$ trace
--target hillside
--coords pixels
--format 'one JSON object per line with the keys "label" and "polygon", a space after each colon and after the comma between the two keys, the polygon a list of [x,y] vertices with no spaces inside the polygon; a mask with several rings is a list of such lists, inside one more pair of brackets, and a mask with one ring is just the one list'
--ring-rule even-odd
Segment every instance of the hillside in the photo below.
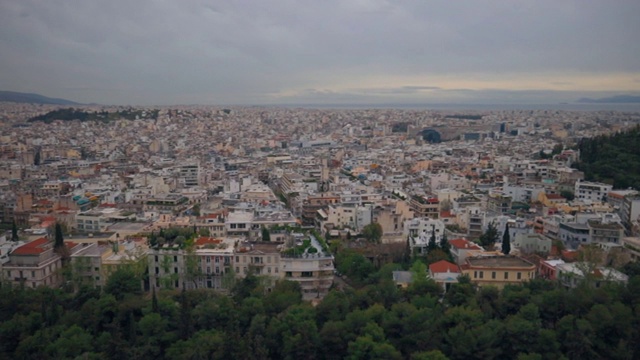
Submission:
{"label": "hillside", "polygon": [[586,180],[603,182],[613,184],[614,188],[623,189],[631,187],[640,190],[640,125],[634,128],[620,133],[592,138],[586,138],[581,141],[578,146],[580,153],[580,162],[574,165],[576,168],[584,172]]}
{"label": "hillside", "polygon": [[68,121],[78,120],[81,121],[98,121],[107,122],[120,119],[134,120],[139,119],[157,119],[158,114],[158,110],[129,109],[112,112],[103,111],[99,112],[95,111],[85,111],[80,109],[68,108],[63,109],[58,109],[29,119],[28,122],[42,121],[46,123],[50,123],[57,120]]}
{"label": "hillside", "polygon": [[69,100],[57,98],[52,98],[37,94],[29,93],[24,93],[8,91],[0,91],[0,102],[32,103],[37,104],[69,105],[75,105],[80,104]]}

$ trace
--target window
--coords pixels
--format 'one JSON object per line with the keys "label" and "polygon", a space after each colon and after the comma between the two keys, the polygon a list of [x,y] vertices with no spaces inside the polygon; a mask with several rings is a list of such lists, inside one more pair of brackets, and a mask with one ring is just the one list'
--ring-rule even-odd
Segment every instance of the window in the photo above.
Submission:
{"label": "window", "polygon": [[504,279],[507,280],[508,278],[509,273],[508,272],[504,272]]}
{"label": "window", "polygon": [[496,271],[492,272],[491,278],[494,279],[496,279],[496,272],[494,272]]}
{"label": "window", "polygon": [[155,267],[155,273],[156,275],[159,274],[159,267]]}
{"label": "window", "polygon": [[521,274],[522,276],[521,272],[518,272],[517,275],[517,279],[520,280],[521,278]]}
{"label": "window", "polygon": [[31,277],[34,278],[36,277],[35,272],[36,271],[32,271],[31,273]]}
{"label": "window", "polygon": [[154,258],[155,262],[158,262],[158,257],[156,254]]}
{"label": "window", "polygon": [[236,267],[235,270],[236,273],[239,273],[239,267]]}
{"label": "window", "polygon": [[474,279],[478,277],[477,272],[478,271],[474,271]]}
{"label": "window", "polygon": [[211,261],[210,257],[208,255],[206,258],[206,263],[210,263]]}
{"label": "window", "polygon": [[211,267],[208,266],[206,269],[206,273],[209,274],[211,274]]}
{"label": "window", "polygon": [[277,266],[275,269],[275,273],[278,273],[279,272],[279,268]]}
{"label": "window", "polygon": [[483,279],[483,271],[480,271],[479,274],[479,278],[482,279]]}
{"label": "window", "polygon": [[177,262],[178,261],[178,257],[176,256],[174,256],[174,262]]}
{"label": "window", "polygon": [[235,260],[237,264],[238,263],[241,262],[239,260],[239,256],[236,256]]}
{"label": "window", "polygon": [[313,277],[313,273],[308,271],[304,271],[301,273],[301,277],[308,278]]}
{"label": "window", "polygon": [[176,273],[178,273],[178,268],[176,267],[174,267],[174,273],[178,274]]}
{"label": "window", "polygon": [[219,263],[219,257],[216,256],[215,259],[215,263]]}
{"label": "window", "polygon": [[285,277],[292,277],[292,272],[288,271],[285,273]]}

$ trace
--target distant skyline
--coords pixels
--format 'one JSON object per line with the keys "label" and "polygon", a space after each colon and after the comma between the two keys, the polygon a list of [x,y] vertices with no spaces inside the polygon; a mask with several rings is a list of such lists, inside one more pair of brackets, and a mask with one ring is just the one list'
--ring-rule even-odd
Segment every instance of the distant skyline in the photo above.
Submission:
{"label": "distant skyline", "polygon": [[640,2],[636,0],[602,1],[433,1],[331,0],[318,2],[288,1],[81,1],[0,0],[0,90],[35,93],[86,103],[146,105],[199,104],[226,105],[333,104],[547,104],[621,95],[640,95],[640,18]]}

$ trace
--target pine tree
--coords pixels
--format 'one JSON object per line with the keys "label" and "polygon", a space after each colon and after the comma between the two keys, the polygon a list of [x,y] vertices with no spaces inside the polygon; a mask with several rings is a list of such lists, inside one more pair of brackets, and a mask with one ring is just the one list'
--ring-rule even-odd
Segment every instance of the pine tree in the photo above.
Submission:
{"label": "pine tree", "polygon": [[450,253],[450,245],[447,238],[446,233],[447,232],[443,233],[440,244],[440,248],[445,252],[448,254]]}
{"label": "pine tree", "polygon": [[507,222],[503,236],[502,241],[502,250],[503,254],[507,255],[510,253],[511,249],[510,240],[509,227],[509,223]]}
{"label": "pine tree", "polygon": [[55,241],[54,248],[58,249],[59,248],[64,247],[64,241],[61,224],[57,223],[55,225]]}
{"label": "pine tree", "polygon": [[34,156],[34,165],[39,166],[41,162],[41,157],[40,150],[37,150]]}
{"label": "pine tree", "polygon": [[155,286],[152,286],[152,312],[154,313],[158,313],[158,301],[155,289]]}
{"label": "pine tree", "polygon": [[493,247],[499,236],[497,228],[494,222],[490,222],[492,223],[489,223],[486,231],[481,235],[479,239],[480,245],[484,247],[488,250]]}
{"label": "pine tree", "polygon": [[269,230],[264,226],[262,226],[262,241],[268,242],[271,241],[270,234]]}
{"label": "pine tree", "polygon": [[431,251],[436,249],[437,247],[436,234],[435,230],[435,226],[432,226],[432,233],[428,243],[428,251]]}
{"label": "pine tree", "polygon": [[180,314],[179,333],[182,340],[188,339],[191,335],[192,331],[191,316],[191,312],[189,299],[187,295],[185,285],[183,284],[182,290],[180,298]]}
{"label": "pine tree", "polygon": [[19,241],[18,231],[16,222],[13,219],[12,226],[12,235],[11,240],[14,241]]}

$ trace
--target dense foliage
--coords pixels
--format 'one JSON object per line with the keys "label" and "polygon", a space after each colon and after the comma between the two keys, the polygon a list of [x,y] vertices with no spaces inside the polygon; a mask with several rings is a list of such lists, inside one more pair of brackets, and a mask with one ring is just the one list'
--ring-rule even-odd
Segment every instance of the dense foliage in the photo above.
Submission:
{"label": "dense foliage", "polygon": [[316,307],[302,301],[299,285],[283,280],[269,293],[262,278],[251,276],[237,283],[230,295],[224,295],[206,290],[180,291],[164,291],[140,294],[129,274],[115,274],[102,292],[84,287],[74,294],[48,289],[0,288],[0,358],[23,359],[220,359],[224,358],[237,359],[480,359],[640,359],[640,277],[634,275],[627,286],[614,285],[597,289],[582,287],[572,290],[559,289],[552,282],[537,280],[521,286],[510,286],[501,291],[495,288],[475,289],[466,277],[442,296],[440,287],[421,276],[427,272],[425,266],[417,262],[411,269],[419,280],[404,290],[397,288],[390,280],[391,266],[385,266],[377,272],[363,265],[359,267],[369,272],[367,284],[357,289],[334,290]]}
{"label": "dense foliage", "polygon": [[121,119],[133,120],[140,119],[157,119],[159,110],[149,110],[127,109],[113,112],[101,111],[99,112],[95,111],[94,112],[71,108],[64,108],[51,111],[45,114],[39,115],[28,120],[29,122],[42,121],[48,124],[56,120],[69,121],[78,120],[82,122],[87,121],[101,121],[106,122]]}
{"label": "dense foliage", "polygon": [[577,168],[584,172],[586,180],[603,182],[613,184],[614,188],[625,189],[631,187],[640,190],[640,126],[636,126],[635,128],[614,134],[582,139],[578,145],[580,152],[580,162],[576,164]]}

